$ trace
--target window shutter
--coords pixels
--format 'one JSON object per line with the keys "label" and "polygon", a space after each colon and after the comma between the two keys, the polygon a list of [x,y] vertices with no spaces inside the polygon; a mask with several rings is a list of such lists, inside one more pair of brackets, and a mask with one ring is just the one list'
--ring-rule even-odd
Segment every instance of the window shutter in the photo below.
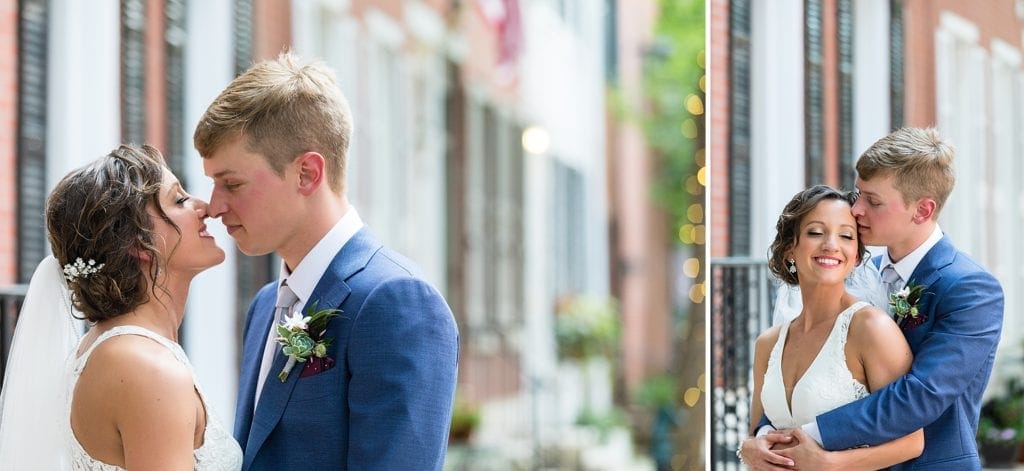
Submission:
{"label": "window shutter", "polygon": [[729,253],[735,255],[747,255],[750,251],[751,192],[750,127],[750,74],[751,52],[750,44],[751,36],[750,16],[751,8],[750,0],[733,0],[730,4],[729,32],[730,80],[731,85],[729,93],[730,119],[728,165],[729,186],[730,192],[728,221],[730,237]]}
{"label": "window shutter", "polygon": [[30,280],[35,268],[47,253],[44,211],[46,192],[47,77],[48,43],[48,2],[44,0],[22,0],[20,7],[18,46],[18,102],[17,143],[18,195],[17,214],[18,277],[20,282],[26,283]]}
{"label": "window shutter", "polygon": [[804,33],[805,67],[804,71],[805,83],[805,147],[806,151],[805,183],[819,183],[824,181],[823,161],[824,157],[824,108],[823,63],[824,59],[822,38],[823,32],[823,9],[822,0],[805,0],[805,24]]}
{"label": "window shutter", "polygon": [[854,66],[854,20],[852,0],[838,0],[837,11],[838,66],[839,120],[839,165],[840,187],[847,189],[853,189],[855,180],[855,163],[856,157],[853,140],[854,122],[853,112]]}
{"label": "window shutter", "polygon": [[121,111],[121,132],[123,141],[137,144],[145,142],[146,135],[145,104],[145,43],[144,39],[145,17],[145,2],[141,0],[121,0],[121,7]]}
{"label": "window shutter", "polygon": [[890,0],[890,56],[890,115],[891,129],[895,130],[903,126],[904,118],[904,37],[903,0]]}
{"label": "window shutter", "polygon": [[237,76],[245,71],[252,65],[253,33],[253,0],[234,0],[234,25],[233,29],[234,49],[234,69]]}
{"label": "window shutter", "polygon": [[185,0],[165,0],[164,9],[165,87],[166,126],[167,142],[165,156],[171,169],[179,178],[183,187],[189,187],[185,170],[185,150],[186,142],[191,142],[185,134],[185,102],[184,97],[185,89],[185,47],[187,40],[186,18],[187,6]]}

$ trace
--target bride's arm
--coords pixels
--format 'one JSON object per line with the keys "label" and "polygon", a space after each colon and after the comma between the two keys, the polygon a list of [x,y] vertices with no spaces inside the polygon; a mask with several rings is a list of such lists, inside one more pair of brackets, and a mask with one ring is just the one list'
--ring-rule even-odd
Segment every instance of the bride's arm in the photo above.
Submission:
{"label": "bride's arm", "polygon": [[121,438],[125,466],[126,470],[193,470],[195,465],[193,454],[197,425],[197,406],[198,398],[190,371],[164,347],[149,339],[132,335],[110,340],[107,359],[112,360],[105,363],[116,387],[115,394],[106,401],[112,405],[114,423]]}
{"label": "bride's arm", "polygon": [[762,333],[755,342],[755,349],[753,371],[753,378],[754,384],[750,407],[749,437],[742,442],[740,448],[742,460],[755,469],[785,469],[792,464],[790,460],[770,450],[777,443],[787,443],[791,440],[788,435],[771,434],[771,436],[755,437],[756,428],[763,414],[763,407],[761,401],[761,392],[771,350],[778,339],[780,328],[775,326]]}
{"label": "bride's arm", "polygon": [[[896,324],[883,311],[869,307],[865,312],[859,312],[852,320],[848,338],[847,351],[854,352],[863,368],[869,391],[875,391],[885,386],[909,371],[913,356],[903,335]],[[874,470],[888,467],[915,458],[922,453],[924,446],[924,436],[922,428],[910,434],[874,447],[853,449],[833,452],[826,452],[812,439],[801,431],[794,433],[802,445],[779,453],[794,459],[802,468],[811,469]]]}

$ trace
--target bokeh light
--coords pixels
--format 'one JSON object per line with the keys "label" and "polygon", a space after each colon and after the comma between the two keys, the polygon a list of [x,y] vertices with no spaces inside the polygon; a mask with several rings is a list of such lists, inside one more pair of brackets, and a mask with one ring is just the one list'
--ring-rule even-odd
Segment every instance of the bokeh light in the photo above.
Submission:
{"label": "bokeh light", "polygon": [[542,155],[546,153],[550,146],[550,136],[546,130],[538,126],[530,126],[525,129],[522,134],[522,146],[528,153],[536,155]]}
{"label": "bokeh light", "polygon": [[700,263],[699,259],[695,258],[689,258],[684,262],[683,267],[683,271],[685,275],[691,278],[696,278],[700,273]]}
{"label": "bokeh light", "polygon": [[692,118],[687,118],[682,124],[680,130],[682,135],[687,138],[692,139],[696,138],[698,134],[697,130],[697,126],[695,122]]}
{"label": "bokeh light", "polygon": [[694,303],[699,303],[703,302],[704,298],[703,283],[701,283],[691,287],[689,294],[690,300]]}
{"label": "bokeh light", "polygon": [[701,194],[703,185],[696,176],[690,175],[692,176],[688,176],[685,182],[686,191],[692,195],[697,195]]}
{"label": "bokeh light", "polygon": [[702,223],[704,214],[703,210],[703,206],[699,203],[695,203],[690,205],[687,211],[687,217],[690,222],[695,223]]}
{"label": "bokeh light", "polygon": [[686,99],[686,106],[687,110],[691,115],[698,116],[702,115],[704,112],[704,107],[701,98],[695,95],[691,94]]}
{"label": "bokeh light", "polygon": [[705,226],[702,224],[693,226],[693,243],[700,245],[705,244]]}

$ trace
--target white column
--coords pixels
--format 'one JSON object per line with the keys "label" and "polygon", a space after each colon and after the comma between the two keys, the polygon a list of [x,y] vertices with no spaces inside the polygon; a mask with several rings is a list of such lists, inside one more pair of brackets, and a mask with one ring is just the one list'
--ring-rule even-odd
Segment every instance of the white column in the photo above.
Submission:
{"label": "white column", "polygon": [[120,6],[117,0],[100,0],[89,2],[66,0],[53,0],[50,6],[50,40],[48,66],[47,160],[48,164],[47,187],[52,188],[69,171],[108,153],[120,144],[120,63],[119,28],[120,22]]}
{"label": "white column", "polygon": [[[209,231],[227,254],[225,263],[199,274],[192,283],[185,321],[185,349],[194,365],[213,412],[226,424],[233,423],[239,371],[240,334],[236,334],[235,269],[235,251],[233,239],[227,234],[219,220],[208,220]],[[185,172],[191,187],[188,191],[207,201],[212,191],[212,182],[203,172],[201,158],[192,146],[192,136],[197,122],[208,106],[234,76],[234,60],[232,31],[233,17],[232,1],[228,0],[207,0],[202,2],[188,2],[188,44],[195,46],[186,48],[185,66],[186,80],[184,148],[188,150],[185,161]]]}
{"label": "white column", "polygon": [[803,27],[804,21],[803,2],[799,0],[780,0],[773,2],[752,2],[751,23],[751,170],[752,174],[751,197],[751,256],[762,257],[774,238],[777,218],[783,207],[796,192],[805,188],[804,171],[804,34]]}
{"label": "white column", "polygon": [[889,0],[859,0],[854,3],[854,89],[853,136],[854,160],[841,165],[855,165],[856,158],[876,141],[890,133],[891,126],[890,75],[890,4]]}

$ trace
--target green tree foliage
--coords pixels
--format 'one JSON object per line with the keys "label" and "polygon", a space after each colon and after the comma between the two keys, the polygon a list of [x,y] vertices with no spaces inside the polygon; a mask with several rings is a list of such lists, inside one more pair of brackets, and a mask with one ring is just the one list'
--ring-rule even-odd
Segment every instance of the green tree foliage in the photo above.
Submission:
{"label": "green tree foliage", "polygon": [[659,178],[652,189],[654,198],[671,214],[673,235],[679,234],[681,226],[691,222],[686,213],[692,203],[704,203],[704,187],[697,183],[697,172],[703,165],[705,98],[703,87],[705,71],[705,17],[703,0],[659,0],[660,13],[655,26],[655,41],[647,52],[644,85],[647,109],[643,112],[641,121],[649,144],[659,158]]}

